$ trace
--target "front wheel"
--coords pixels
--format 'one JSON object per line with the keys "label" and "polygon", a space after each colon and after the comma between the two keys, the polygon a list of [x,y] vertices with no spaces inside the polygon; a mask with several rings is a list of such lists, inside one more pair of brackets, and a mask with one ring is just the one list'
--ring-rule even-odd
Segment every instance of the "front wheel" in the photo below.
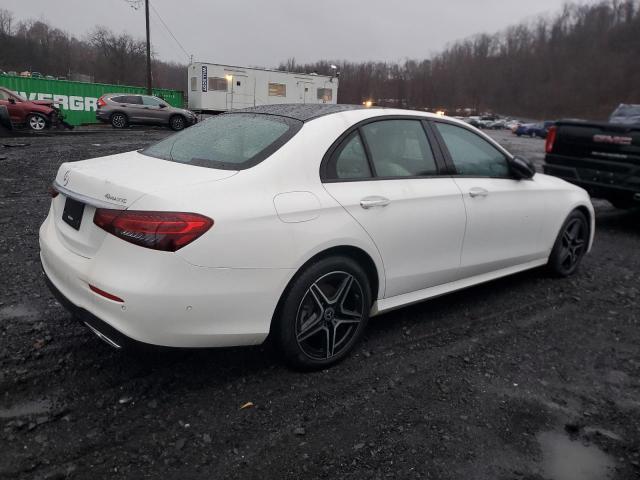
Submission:
{"label": "front wheel", "polygon": [[186,124],[184,117],[183,117],[179,115],[174,115],[174,116],[170,118],[170,122],[169,123],[172,130],[177,131],[184,129]]}
{"label": "front wheel", "polygon": [[576,271],[588,247],[589,237],[589,224],[586,217],[582,212],[575,210],[568,217],[560,230],[549,258],[547,266],[552,273],[557,276],[564,277],[571,275]]}
{"label": "front wheel", "polygon": [[362,335],[367,323],[372,302],[368,278],[362,267],[350,257],[335,256],[319,260],[298,274],[285,294],[279,313],[275,319],[274,340],[285,361],[292,367],[303,370],[315,370],[325,368],[344,359]]}
{"label": "front wheel", "polygon": [[30,114],[27,118],[27,124],[29,128],[33,131],[43,131],[47,126],[47,121],[45,117],[41,115],[37,114]]}

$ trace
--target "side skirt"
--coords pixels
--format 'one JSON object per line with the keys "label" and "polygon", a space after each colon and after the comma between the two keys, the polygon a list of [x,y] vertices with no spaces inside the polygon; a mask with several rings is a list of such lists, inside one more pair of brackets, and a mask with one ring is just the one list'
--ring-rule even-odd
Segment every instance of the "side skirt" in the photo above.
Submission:
{"label": "side skirt", "polygon": [[514,266],[509,267],[444,284],[416,291],[387,298],[381,299],[375,302],[370,313],[371,316],[386,312],[459,290],[523,271],[541,266],[546,264],[548,260],[546,257]]}

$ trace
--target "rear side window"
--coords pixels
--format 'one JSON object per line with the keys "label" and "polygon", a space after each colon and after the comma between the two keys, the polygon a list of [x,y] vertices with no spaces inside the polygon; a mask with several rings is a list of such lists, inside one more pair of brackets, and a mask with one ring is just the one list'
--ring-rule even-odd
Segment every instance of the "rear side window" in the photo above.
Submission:
{"label": "rear side window", "polygon": [[435,122],[436,126],[445,143],[457,172],[459,175],[485,177],[510,177],[510,172],[505,155],[487,141],[478,135],[464,128],[449,124]]}
{"label": "rear side window", "polygon": [[437,174],[437,166],[423,127],[419,120],[385,120],[367,124],[362,127],[362,131],[370,151],[372,163],[378,177],[428,176]]}
{"label": "rear side window", "polygon": [[302,125],[301,121],[279,116],[242,113],[232,113],[212,117],[205,121],[171,136],[143,150],[143,154],[161,159],[211,168],[236,170],[248,168],[260,162],[272,154],[298,132]]}
{"label": "rear side window", "polygon": [[111,100],[117,103],[136,104],[142,104],[142,100],[140,96],[132,95],[130,96],[122,96],[112,97]]}
{"label": "rear side window", "polygon": [[367,178],[371,178],[371,172],[366,154],[359,132],[356,130],[350,134],[348,138],[341,144],[335,154],[335,160],[329,164],[329,176],[332,178],[344,179]]}

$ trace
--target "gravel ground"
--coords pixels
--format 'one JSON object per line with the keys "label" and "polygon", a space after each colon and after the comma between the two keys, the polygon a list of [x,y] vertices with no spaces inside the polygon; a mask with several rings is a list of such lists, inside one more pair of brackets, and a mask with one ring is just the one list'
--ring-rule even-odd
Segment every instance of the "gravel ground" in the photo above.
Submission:
{"label": "gravel ground", "polygon": [[[551,279],[541,270],[530,271],[374,318],[364,339],[350,358],[328,371],[302,375],[285,369],[268,347],[132,355],[114,351],[73,320],[47,291],[39,267],[37,233],[50,205],[46,190],[60,163],[139,148],[166,135],[167,131],[136,129],[120,132],[105,129],[84,133],[14,139],[9,143],[28,142],[29,146],[0,149],[0,245],[0,479],[116,478],[215,479],[232,478],[390,478],[563,480],[632,479],[640,475],[640,307],[639,212],[614,211],[606,202],[596,202],[598,228],[593,252],[585,260],[579,273],[570,279]],[[511,151],[541,162],[543,141],[491,133]]]}

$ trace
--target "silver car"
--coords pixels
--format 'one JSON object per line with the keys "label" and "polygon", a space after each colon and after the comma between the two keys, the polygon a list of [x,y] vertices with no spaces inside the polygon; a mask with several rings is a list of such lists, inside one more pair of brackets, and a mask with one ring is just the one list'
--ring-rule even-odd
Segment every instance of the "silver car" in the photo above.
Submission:
{"label": "silver car", "polygon": [[97,103],[96,118],[102,122],[109,123],[115,128],[125,128],[133,124],[159,125],[168,126],[174,130],[181,130],[198,122],[196,115],[191,111],[170,106],[167,102],[155,96],[121,93],[106,94],[99,98]]}

